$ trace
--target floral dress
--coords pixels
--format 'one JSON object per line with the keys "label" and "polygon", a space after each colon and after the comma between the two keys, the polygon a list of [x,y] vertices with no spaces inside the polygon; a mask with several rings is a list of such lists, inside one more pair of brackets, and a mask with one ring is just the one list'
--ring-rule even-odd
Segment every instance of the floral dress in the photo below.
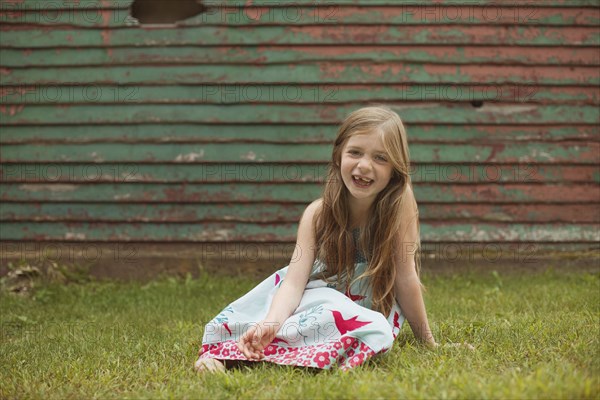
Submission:
{"label": "floral dress", "polygon": [[[328,369],[337,366],[344,370],[360,365],[374,355],[387,352],[391,348],[404,320],[401,310],[396,301],[388,317],[371,309],[370,292],[364,279],[355,283],[344,293],[336,289],[336,285],[313,277],[325,267],[321,260],[316,260],[299,305],[278,331],[275,338],[264,350],[264,361],[280,364]],[[238,339],[251,327],[267,316],[274,294],[285,278],[288,265],[271,275],[242,297],[227,306],[212,320],[206,325],[199,354],[200,358],[213,358],[223,360],[248,360],[237,348]],[[364,256],[357,252],[355,256],[356,277],[368,267]],[[360,232],[356,229],[352,232],[356,244]]]}

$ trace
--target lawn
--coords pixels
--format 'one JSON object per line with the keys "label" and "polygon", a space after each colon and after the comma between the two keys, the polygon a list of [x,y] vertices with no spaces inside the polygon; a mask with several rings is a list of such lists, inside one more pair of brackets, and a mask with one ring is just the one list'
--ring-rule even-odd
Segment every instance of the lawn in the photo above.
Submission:
{"label": "lawn", "polygon": [[422,279],[428,289],[425,295],[429,318],[437,341],[442,343],[467,341],[476,347],[475,351],[451,347],[429,350],[415,342],[406,322],[392,351],[350,372],[335,370],[316,372],[296,368],[259,363],[255,367],[232,370],[220,375],[197,375],[191,370],[201,341],[203,326],[226,305],[249,290],[258,282],[247,279],[203,275],[197,279],[164,279],[147,283],[93,282],[39,285],[29,296],[16,295],[5,290],[0,293],[0,398],[32,398],[55,399],[94,398],[352,398],[600,398],[600,274],[596,271],[559,271],[550,269],[542,272],[467,271],[444,274],[425,274]]}

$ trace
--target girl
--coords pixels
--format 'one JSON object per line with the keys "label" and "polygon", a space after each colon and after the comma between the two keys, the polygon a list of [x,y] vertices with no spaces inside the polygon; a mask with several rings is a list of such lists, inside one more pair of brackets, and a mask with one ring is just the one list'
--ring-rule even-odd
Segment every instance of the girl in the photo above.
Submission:
{"label": "girl", "polygon": [[418,254],[420,246],[418,212],[409,174],[410,163],[406,132],[399,116],[388,108],[378,106],[362,108],[351,113],[342,123],[336,138],[323,196],[310,204],[303,213],[299,225],[296,247],[290,264],[276,272],[245,295],[228,306],[205,326],[203,342],[194,368],[199,371],[225,370],[222,360],[268,361],[281,364],[327,369],[336,366],[345,370],[362,364],[373,355],[388,352],[406,317],[416,338],[430,346],[437,346],[430,330],[423,300],[419,272],[420,264]]}

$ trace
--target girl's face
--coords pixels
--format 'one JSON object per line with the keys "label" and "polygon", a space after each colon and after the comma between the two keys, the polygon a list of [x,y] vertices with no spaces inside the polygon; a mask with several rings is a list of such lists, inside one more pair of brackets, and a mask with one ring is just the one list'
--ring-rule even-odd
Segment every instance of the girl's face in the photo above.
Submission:
{"label": "girl's face", "polygon": [[[371,132],[373,133],[355,135],[349,138],[343,149],[341,159],[341,175],[344,183],[353,198],[358,201],[353,204],[369,207],[375,199],[378,193],[382,191],[388,184],[392,176],[393,168],[389,158],[384,149],[382,140],[379,132]],[[366,178],[369,183],[359,179],[359,177]]]}

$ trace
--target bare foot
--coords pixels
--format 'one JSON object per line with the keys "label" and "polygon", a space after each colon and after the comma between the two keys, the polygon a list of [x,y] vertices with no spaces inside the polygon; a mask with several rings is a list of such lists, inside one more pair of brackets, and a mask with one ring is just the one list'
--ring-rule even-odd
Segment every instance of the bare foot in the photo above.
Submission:
{"label": "bare foot", "polygon": [[214,373],[217,372],[225,372],[226,370],[224,364],[218,360],[209,358],[199,358],[195,363],[194,367],[194,371],[203,373],[206,372]]}

